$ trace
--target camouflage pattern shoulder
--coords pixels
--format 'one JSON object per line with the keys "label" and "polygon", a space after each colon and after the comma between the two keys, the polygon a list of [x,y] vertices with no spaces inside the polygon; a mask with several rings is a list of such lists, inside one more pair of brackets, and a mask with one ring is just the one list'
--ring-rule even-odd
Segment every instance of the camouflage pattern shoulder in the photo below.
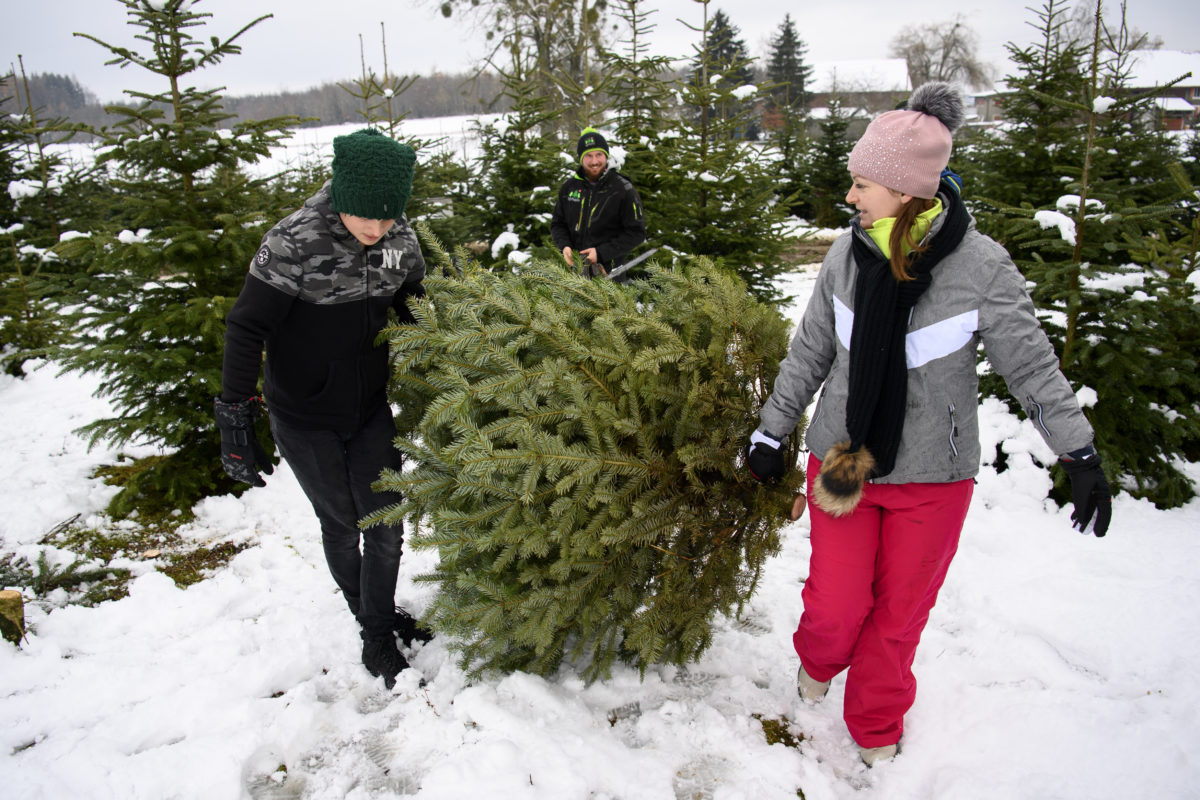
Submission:
{"label": "camouflage pattern shoulder", "polygon": [[328,183],[300,209],[282,220],[267,233],[250,269],[255,277],[301,301],[321,305],[355,302],[371,297],[391,297],[406,283],[421,282],[425,273],[425,264],[416,235],[402,216],[378,243],[365,247],[348,231],[337,214],[330,208]]}
{"label": "camouflage pattern shoulder", "polygon": [[250,274],[271,286],[292,296],[300,294],[303,280],[304,262],[313,252],[324,249],[318,243],[323,239],[331,239],[327,223],[315,209],[307,205],[282,220],[266,233],[250,267]]}

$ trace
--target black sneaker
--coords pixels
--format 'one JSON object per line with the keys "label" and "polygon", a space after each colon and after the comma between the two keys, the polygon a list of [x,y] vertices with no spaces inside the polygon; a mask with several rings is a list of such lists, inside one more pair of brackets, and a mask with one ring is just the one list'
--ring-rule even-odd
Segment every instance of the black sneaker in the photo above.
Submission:
{"label": "black sneaker", "polygon": [[383,677],[387,689],[392,689],[395,684],[395,679],[398,674],[409,667],[407,660],[398,650],[394,639],[390,636],[364,640],[362,655],[362,661],[366,669],[372,676]]}
{"label": "black sneaker", "polygon": [[393,623],[393,630],[407,646],[412,646],[414,642],[427,643],[433,639],[433,632],[418,624],[416,620],[404,609],[397,607]]}

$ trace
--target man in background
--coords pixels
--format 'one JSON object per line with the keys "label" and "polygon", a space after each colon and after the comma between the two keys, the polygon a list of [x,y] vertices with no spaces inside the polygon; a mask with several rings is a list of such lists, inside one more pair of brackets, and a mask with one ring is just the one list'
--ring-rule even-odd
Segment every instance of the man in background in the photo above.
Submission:
{"label": "man in background", "polygon": [[608,143],[599,131],[590,127],[582,132],[577,144],[577,153],[580,163],[575,176],[566,180],[560,189],[551,222],[552,239],[569,265],[576,267],[586,276],[595,277],[604,276],[624,263],[628,253],[647,238],[642,204],[636,189],[628,178],[610,167]]}

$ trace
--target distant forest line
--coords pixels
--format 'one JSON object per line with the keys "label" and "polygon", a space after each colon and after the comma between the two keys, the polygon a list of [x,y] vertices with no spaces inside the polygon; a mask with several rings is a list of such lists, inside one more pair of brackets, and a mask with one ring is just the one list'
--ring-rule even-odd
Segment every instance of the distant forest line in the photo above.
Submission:
{"label": "distant forest line", "polygon": [[[344,87],[354,88],[353,78],[341,83],[326,83],[306,90],[241,96],[227,95],[223,99],[226,111],[234,115],[226,124],[291,115],[303,118],[300,128],[356,122],[364,120],[362,101]],[[396,113],[412,118],[452,116],[503,111],[509,107],[508,98],[502,97],[500,78],[490,72],[452,74],[439,73],[420,77],[393,102]],[[51,73],[39,73],[28,76],[29,91],[34,109],[41,120],[60,119],[99,127],[114,122],[115,118],[105,112],[103,104],[74,77]],[[10,73],[0,85],[0,108],[9,113],[20,113],[27,105],[24,81]]]}

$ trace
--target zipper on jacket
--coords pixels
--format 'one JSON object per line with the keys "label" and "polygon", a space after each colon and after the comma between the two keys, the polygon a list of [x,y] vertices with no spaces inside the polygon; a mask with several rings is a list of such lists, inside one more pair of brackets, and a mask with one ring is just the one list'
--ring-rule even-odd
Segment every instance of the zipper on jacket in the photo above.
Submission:
{"label": "zipper on jacket", "polygon": [[823,403],[818,401],[814,413],[813,418],[809,422],[808,428],[809,427],[815,426],[817,422],[822,415],[823,409]]}
{"label": "zipper on jacket", "polygon": [[[362,305],[363,310],[362,319],[364,337],[370,338],[371,306],[371,284],[370,277],[371,271],[369,246],[362,246],[362,259],[364,290],[364,299]],[[365,379],[360,369],[356,371],[356,397],[355,412],[356,427],[365,423],[362,413],[364,399]]]}
{"label": "zipper on jacket", "polygon": [[593,202],[592,207],[588,215],[588,225],[589,233],[591,228],[594,221],[595,216],[601,205]]}
{"label": "zipper on jacket", "polygon": [[959,454],[955,441],[958,434],[956,419],[956,406],[951,402],[948,406],[949,420],[950,426],[948,439],[952,458],[957,458]]}
{"label": "zipper on jacket", "polygon": [[586,210],[591,198],[591,193],[586,184],[581,192],[581,198],[579,208],[579,216],[575,228],[576,233],[582,233],[584,219],[586,215]]}
{"label": "zipper on jacket", "polygon": [[1042,405],[1036,401],[1032,396],[1028,396],[1027,400],[1030,409],[1037,412],[1028,414],[1041,430],[1047,439],[1051,439],[1051,434],[1044,422],[1044,410]]}

